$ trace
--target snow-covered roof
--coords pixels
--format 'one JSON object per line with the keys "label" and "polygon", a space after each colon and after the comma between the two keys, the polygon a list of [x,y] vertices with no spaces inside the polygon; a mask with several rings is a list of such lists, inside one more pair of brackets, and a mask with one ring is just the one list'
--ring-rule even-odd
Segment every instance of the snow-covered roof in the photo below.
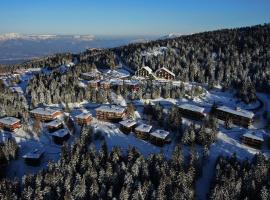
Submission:
{"label": "snow-covered roof", "polygon": [[62,123],[62,121],[58,119],[56,119],[52,121],[48,123],[47,122],[47,126],[49,126],[56,127],[61,125]]}
{"label": "snow-covered roof", "polygon": [[140,69],[144,69],[150,73],[152,73],[153,72],[151,68],[147,66],[144,66]]}
{"label": "snow-covered roof", "polygon": [[205,108],[201,107],[191,104],[186,103],[178,105],[178,107],[183,109],[192,111],[196,112],[203,113],[204,109]]}
{"label": "snow-covered roof", "polygon": [[135,128],[135,131],[144,132],[150,132],[152,128],[152,126],[150,125],[144,124],[142,124]]}
{"label": "snow-covered roof", "polygon": [[251,130],[247,131],[244,135],[243,133],[243,137],[249,138],[263,142],[264,141],[262,132],[260,131],[254,131]]}
{"label": "snow-covered roof", "polygon": [[123,69],[118,69],[114,70],[109,70],[104,73],[106,74],[104,75],[109,76],[113,78],[125,78],[130,76],[130,73],[127,71]]}
{"label": "snow-covered roof", "polygon": [[240,116],[252,119],[254,117],[254,113],[246,110],[240,109],[233,109],[229,107],[225,106],[220,106],[216,109],[219,110],[229,113]]}
{"label": "snow-covered roof", "polygon": [[23,156],[23,158],[38,159],[43,155],[44,151],[45,150],[39,149],[34,149],[33,151],[29,152]]}
{"label": "snow-covered roof", "polygon": [[95,71],[83,73],[81,75],[85,77],[91,77],[89,78],[95,77],[101,74],[102,73],[97,70],[95,70]]}
{"label": "snow-covered roof", "polygon": [[96,84],[100,82],[100,80],[91,80],[86,83],[91,84],[93,83]]}
{"label": "snow-covered roof", "polygon": [[41,68],[29,68],[25,71],[28,72],[39,72],[43,69]]}
{"label": "snow-covered roof", "polygon": [[95,110],[97,111],[110,112],[119,113],[123,113],[125,110],[125,108],[119,106],[113,105],[107,105],[109,106],[105,105],[103,105],[99,107]]}
{"label": "snow-covered roof", "polygon": [[35,109],[29,112],[33,114],[38,114],[43,115],[50,116],[56,113],[57,112],[59,111],[57,110],[56,110],[49,108],[42,108],[40,107]]}
{"label": "snow-covered roof", "polygon": [[69,134],[69,133],[68,129],[60,129],[50,134],[52,135],[53,136],[54,136],[62,138]]}
{"label": "snow-covered roof", "polygon": [[11,134],[9,133],[7,133],[3,132],[5,133],[0,133],[0,144],[4,144],[5,143],[12,138]]}
{"label": "snow-covered roof", "polygon": [[100,81],[100,84],[110,84],[111,82],[111,81],[107,79],[104,79]]}
{"label": "snow-covered roof", "polygon": [[118,123],[124,126],[124,127],[128,127],[128,128],[133,126],[136,125],[137,122],[133,120],[129,119],[125,120]]}
{"label": "snow-covered roof", "polygon": [[159,71],[163,70],[172,75],[173,76],[175,76],[175,74],[166,68],[164,67],[161,68],[156,71],[156,73]]}
{"label": "snow-covered roof", "polygon": [[5,117],[0,119],[0,123],[7,125],[12,125],[17,123],[21,121],[17,118],[13,117]]}
{"label": "snow-covered roof", "polygon": [[158,129],[154,131],[149,134],[151,135],[158,138],[163,139],[165,139],[170,133],[167,131],[159,129]]}
{"label": "snow-covered roof", "polygon": [[123,80],[119,79],[111,79],[111,81],[110,81],[112,85],[123,85]]}
{"label": "snow-covered roof", "polygon": [[86,88],[87,86],[84,81],[79,81],[78,86],[81,87]]}
{"label": "snow-covered roof", "polygon": [[132,79],[134,80],[124,80],[124,83],[127,85],[137,85],[141,82],[137,80]]}
{"label": "snow-covered roof", "polygon": [[81,119],[86,119],[92,116],[91,113],[82,113],[78,115],[77,114],[76,118]]}

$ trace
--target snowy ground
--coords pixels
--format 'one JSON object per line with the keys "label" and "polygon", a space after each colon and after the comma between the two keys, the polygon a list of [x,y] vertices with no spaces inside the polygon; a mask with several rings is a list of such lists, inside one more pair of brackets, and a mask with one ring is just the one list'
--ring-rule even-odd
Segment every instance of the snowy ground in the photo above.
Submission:
{"label": "snowy ground", "polygon": [[[129,149],[129,147],[136,147],[144,156],[148,156],[149,154],[156,153],[160,153],[161,151],[164,153],[165,157],[169,158],[171,155],[175,145],[174,143],[169,144],[165,145],[162,147],[158,147],[152,144],[147,141],[142,140],[135,137],[134,133],[129,133],[131,134],[127,135],[121,132],[118,125],[106,122],[95,121],[93,124],[94,130],[95,131],[101,131],[105,137],[106,142],[110,151],[113,147],[117,146],[120,147],[125,151]],[[98,147],[100,143],[100,141],[96,141],[95,143]]]}
{"label": "snowy ground", "polygon": [[209,191],[211,183],[211,180],[214,174],[216,161],[219,155],[229,156],[236,153],[238,159],[243,160],[247,159],[251,159],[256,153],[262,152],[266,157],[270,158],[270,151],[268,147],[264,144],[261,150],[253,148],[242,143],[240,137],[245,133],[246,129],[238,127],[236,127],[230,130],[227,130],[221,126],[217,141],[211,145],[209,157],[208,161],[204,164],[202,176],[197,182],[196,185],[196,189],[197,199],[202,200],[206,199],[207,191]]}
{"label": "snowy ground", "polygon": [[[15,133],[14,136],[20,148],[18,160],[12,161],[8,170],[8,176],[12,178],[18,177],[20,179],[24,174],[35,173],[46,167],[49,161],[56,161],[60,158],[61,146],[55,145],[45,128],[40,137],[30,136],[25,132],[21,130]],[[253,110],[258,118],[254,124],[254,128],[261,129],[265,127],[266,120],[261,115],[266,111],[270,115],[270,94],[257,93],[264,106],[258,109],[261,103],[257,102],[248,105],[241,102],[235,98],[232,91],[227,91],[223,92],[219,89],[207,91],[204,86],[194,83],[184,83],[186,89],[195,86],[202,86],[204,90],[203,94],[194,98],[172,99],[167,99],[159,98],[154,100],[148,99],[132,101],[136,108],[136,116],[140,121],[144,120],[143,111],[143,105],[148,102],[159,103],[167,109],[176,104],[187,102],[199,106],[205,106],[207,113],[214,102],[231,107],[239,107],[243,109]],[[219,155],[231,155],[236,152],[239,159],[249,159],[255,154],[261,152],[269,158],[270,154],[269,148],[264,145],[260,151],[242,144],[240,138],[247,129],[235,126],[232,130],[225,130],[221,124],[218,135],[218,139],[210,148],[209,160],[204,166],[202,176],[196,184],[196,192],[198,195],[198,199],[206,199],[206,192],[209,191],[210,181],[213,175],[215,163]],[[136,138],[133,133],[126,135],[119,130],[119,124],[103,122],[94,119],[92,124],[95,131],[101,131],[110,150],[115,146],[120,146],[124,151],[131,147],[136,147],[143,155],[147,156],[152,153],[157,153],[164,152],[165,157],[169,158],[173,151],[175,144],[174,142],[161,148],[154,145],[146,141]],[[26,165],[21,157],[31,150],[39,147],[41,147],[45,150],[45,154],[39,167],[31,167]],[[68,105],[71,110],[70,116],[75,120],[75,116],[83,112],[89,112],[95,117],[95,110],[100,104],[85,102],[73,103]],[[128,76],[129,72],[122,68],[111,71],[105,71],[106,75],[115,77]],[[114,103],[125,107],[127,103],[122,96],[112,93],[111,97]],[[22,82],[17,85],[25,91],[28,82],[32,75],[28,74],[22,76]],[[79,127],[75,126],[76,134],[72,136],[69,142],[71,145],[76,137],[79,137]],[[145,52],[148,54],[154,55],[163,51],[165,49],[154,49],[153,52]],[[64,108],[66,105],[56,104],[50,107]],[[97,140],[93,143],[99,148],[101,140]],[[183,124],[190,124],[190,120],[184,119]],[[188,148],[184,147],[184,150],[187,154]],[[180,82],[175,81],[174,84],[180,84]],[[266,131],[265,137],[268,135]]]}

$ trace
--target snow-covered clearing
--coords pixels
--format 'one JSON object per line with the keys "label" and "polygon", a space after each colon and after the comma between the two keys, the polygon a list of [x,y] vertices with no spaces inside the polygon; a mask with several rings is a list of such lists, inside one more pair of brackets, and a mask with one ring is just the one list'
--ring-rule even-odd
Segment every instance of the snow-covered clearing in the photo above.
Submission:
{"label": "snow-covered clearing", "polygon": [[243,160],[247,159],[251,159],[256,153],[262,152],[266,157],[270,158],[270,151],[268,147],[263,146],[261,150],[253,148],[241,143],[240,137],[245,133],[246,129],[238,127],[236,127],[231,130],[227,130],[222,127],[221,126],[221,130],[218,134],[218,138],[215,143],[211,145],[209,155],[208,161],[204,163],[203,171],[202,173],[202,177],[197,181],[196,185],[196,189],[197,199],[202,200],[207,199],[207,191],[209,191],[211,184],[211,180],[214,174],[216,161],[219,155],[229,156],[236,153],[238,159]]}
{"label": "snow-covered clearing", "polygon": [[[144,156],[148,156],[150,154],[163,152],[165,156],[165,157],[170,158],[174,148],[174,143],[169,144],[165,145],[162,147],[158,147],[152,144],[147,141],[142,140],[135,137],[134,133],[130,133],[128,136],[120,131],[118,125],[106,122],[100,122],[96,121],[93,125],[94,129],[94,131],[101,131],[105,137],[106,142],[110,151],[113,147],[117,146],[120,147],[125,151],[129,149],[130,147],[134,147],[138,149]],[[95,143],[98,147],[100,145],[100,141],[96,141]]]}

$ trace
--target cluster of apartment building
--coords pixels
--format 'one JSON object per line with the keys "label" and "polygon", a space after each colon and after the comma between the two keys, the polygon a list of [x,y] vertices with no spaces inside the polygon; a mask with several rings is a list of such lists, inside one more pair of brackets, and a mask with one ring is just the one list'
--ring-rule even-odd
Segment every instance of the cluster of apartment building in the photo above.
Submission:
{"label": "cluster of apartment building", "polygon": [[[245,110],[238,108],[234,109],[230,107],[224,106],[218,106],[214,108],[213,108],[211,112],[217,119],[224,121],[225,121],[229,119],[233,122],[231,123],[248,128],[253,124],[254,118],[254,113],[250,111]],[[195,120],[201,120],[205,118],[208,114],[203,107],[191,104],[185,103],[178,106],[179,109],[179,113],[184,117]],[[260,131],[256,131],[248,130],[241,138],[243,143],[252,146],[256,147],[260,147],[264,141],[262,133]]]}
{"label": "cluster of apartment building", "polygon": [[120,129],[123,133],[128,134],[132,132],[134,132],[136,137],[141,139],[150,141],[153,144],[158,146],[162,146],[167,143],[170,143],[171,141],[171,135],[168,131],[160,129],[153,130],[153,129],[152,125],[144,124],[143,123],[139,124],[134,120],[128,119],[124,120],[119,122],[120,126]]}
{"label": "cluster of apartment building", "polygon": [[[89,72],[81,73],[81,78],[85,81],[86,85],[92,88],[99,89],[97,88],[105,89],[109,89],[114,87],[115,86],[122,86],[124,85],[128,87],[132,90],[137,90],[140,86],[141,82],[136,79],[137,78],[132,79],[129,75],[118,73],[114,73],[114,70],[111,70],[110,73],[106,73],[106,75],[102,74],[101,72],[96,69],[93,69],[93,70]],[[143,66],[136,71],[135,76],[138,77],[146,79],[151,78],[158,80],[160,79],[165,80],[174,80],[175,78],[175,74],[169,70],[167,68],[163,67],[159,69],[154,73],[150,67],[144,66]]]}

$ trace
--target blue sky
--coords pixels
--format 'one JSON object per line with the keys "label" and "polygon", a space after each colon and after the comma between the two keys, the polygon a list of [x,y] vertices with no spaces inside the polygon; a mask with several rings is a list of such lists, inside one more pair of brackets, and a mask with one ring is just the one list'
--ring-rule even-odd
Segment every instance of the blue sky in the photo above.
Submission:
{"label": "blue sky", "polygon": [[31,34],[83,34],[106,35],[162,35],[173,32],[185,34],[209,30],[253,25],[263,23],[270,22],[270,0],[0,0],[0,33],[6,33],[11,32]]}

